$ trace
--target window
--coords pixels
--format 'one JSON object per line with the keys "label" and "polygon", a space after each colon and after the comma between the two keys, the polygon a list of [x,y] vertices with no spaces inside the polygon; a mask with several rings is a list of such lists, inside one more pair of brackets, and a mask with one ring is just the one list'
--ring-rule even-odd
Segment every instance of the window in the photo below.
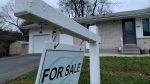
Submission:
{"label": "window", "polygon": [[142,19],[143,29],[143,36],[150,36],[150,30],[149,19]]}

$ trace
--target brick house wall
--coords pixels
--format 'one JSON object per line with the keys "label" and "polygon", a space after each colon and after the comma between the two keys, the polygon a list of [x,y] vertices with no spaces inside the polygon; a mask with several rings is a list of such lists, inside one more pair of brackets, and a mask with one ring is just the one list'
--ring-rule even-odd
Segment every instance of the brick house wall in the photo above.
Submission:
{"label": "brick house wall", "polygon": [[109,21],[97,22],[96,24],[99,30],[99,34],[101,38],[100,50],[101,49],[116,49],[120,47],[121,45],[122,30],[122,21],[120,20],[116,20],[114,21],[113,20]]}
{"label": "brick house wall", "polygon": [[[100,53],[118,53],[117,49],[121,46],[122,29],[122,20],[116,20],[115,23],[112,19],[112,21],[109,21],[97,22],[96,25],[98,27],[99,31],[99,35],[101,39],[100,49]],[[80,44],[82,41],[83,40],[74,37],[73,39],[74,45],[80,45]],[[86,42],[83,42],[82,45],[85,46],[86,44]]]}
{"label": "brick house wall", "polygon": [[150,38],[137,38],[137,45],[139,48],[143,48],[145,51],[145,53],[149,53],[149,51],[148,51],[150,48]]}
{"label": "brick house wall", "polygon": [[150,38],[137,38],[137,46],[141,48],[150,49]]}
{"label": "brick house wall", "polygon": [[[98,27],[99,31],[99,35],[101,40],[100,49],[100,53],[119,53],[118,50],[119,46],[120,48],[122,43],[123,44],[123,42],[121,40],[121,38],[123,38],[122,22],[122,20],[112,20],[108,21],[105,21],[97,22],[96,25]],[[150,37],[140,37],[142,38],[137,37],[137,47],[142,48],[143,48],[147,51],[145,52],[148,53],[148,50],[146,49],[150,49]],[[74,40],[73,43],[74,41],[74,45],[78,45],[80,44],[82,40],[76,38],[72,39]],[[86,45],[85,42],[81,45]]]}

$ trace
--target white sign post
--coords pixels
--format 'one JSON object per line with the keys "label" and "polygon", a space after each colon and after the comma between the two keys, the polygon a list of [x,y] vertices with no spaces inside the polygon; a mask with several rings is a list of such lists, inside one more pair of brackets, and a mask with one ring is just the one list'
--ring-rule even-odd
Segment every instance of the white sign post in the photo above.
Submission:
{"label": "white sign post", "polygon": [[49,26],[51,28],[56,28],[56,30],[60,30],[59,31],[75,37],[85,40],[89,42],[90,42],[90,76],[90,82],[93,84],[100,84],[100,72],[99,52],[99,48],[100,36],[99,38],[98,34],[95,34],[84,27],[73,20],[69,18],[64,15],[47,4],[44,1],[40,0],[16,0],[15,9],[15,14],[16,16],[32,22],[34,22],[38,24],[42,24],[41,23],[45,26]]}
{"label": "white sign post", "polygon": [[[91,84],[94,83],[98,83],[100,80],[100,63],[99,59],[100,61],[99,56],[99,42],[94,42],[96,43],[90,43],[89,46],[89,50],[90,54],[89,52],[90,56],[90,78]],[[98,29],[96,26],[95,29],[91,28],[88,29],[91,31],[97,35],[98,35]]]}
{"label": "white sign post", "polygon": [[38,73],[36,80],[36,84],[77,84],[78,82],[81,70],[83,58],[85,48],[84,47],[69,45],[65,44],[61,44],[49,42],[46,42],[45,44],[45,48],[42,54],[42,55],[39,68]]}

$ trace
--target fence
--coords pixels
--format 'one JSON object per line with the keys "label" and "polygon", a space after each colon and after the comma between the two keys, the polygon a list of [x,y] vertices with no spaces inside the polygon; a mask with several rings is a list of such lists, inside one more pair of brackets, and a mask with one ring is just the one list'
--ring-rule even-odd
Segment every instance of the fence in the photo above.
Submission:
{"label": "fence", "polygon": [[12,48],[8,49],[10,48],[0,49],[0,56],[7,56],[20,55],[28,54],[28,47],[27,46],[25,47],[18,47]]}
{"label": "fence", "polygon": [[28,47],[26,46],[24,47],[20,47],[10,48],[9,51],[9,55],[21,55],[28,54]]}
{"label": "fence", "polygon": [[9,49],[7,48],[3,49],[0,49],[0,56],[9,56]]}

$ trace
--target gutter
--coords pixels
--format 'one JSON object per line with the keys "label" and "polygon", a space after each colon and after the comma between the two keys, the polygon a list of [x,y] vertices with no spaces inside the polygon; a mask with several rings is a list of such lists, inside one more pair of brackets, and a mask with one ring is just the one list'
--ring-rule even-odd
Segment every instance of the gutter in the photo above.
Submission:
{"label": "gutter", "polygon": [[75,21],[79,23],[94,23],[100,21],[114,20],[121,19],[133,18],[145,16],[150,16],[150,12],[148,12],[144,13],[133,14],[125,15],[120,15],[116,16],[115,14],[111,15],[108,15],[104,16],[106,15],[102,16],[98,15],[99,16],[92,16],[80,18],[74,18]]}

